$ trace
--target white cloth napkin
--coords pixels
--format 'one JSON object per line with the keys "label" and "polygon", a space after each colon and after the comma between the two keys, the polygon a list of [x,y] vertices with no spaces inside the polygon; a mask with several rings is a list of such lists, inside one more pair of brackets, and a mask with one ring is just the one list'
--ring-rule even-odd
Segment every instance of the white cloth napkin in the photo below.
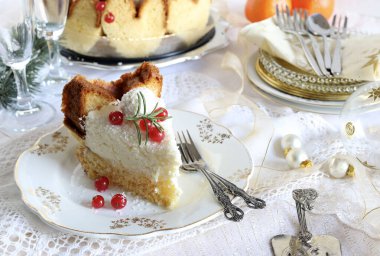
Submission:
{"label": "white cloth napkin", "polygon": [[[266,51],[273,56],[280,58],[293,65],[307,72],[313,72],[307,61],[302,48],[297,38],[293,35],[282,31],[275,23],[275,18],[270,18],[263,21],[248,25],[240,31],[240,38],[244,39],[253,44]],[[346,39],[342,39],[342,73],[340,77],[359,80],[372,81],[380,80],[380,35],[351,35]],[[335,40],[329,38],[331,54],[335,48]],[[319,40],[321,51],[323,46],[321,38],[316,38]],[[309,39],[305,37],[308,43]],[[312,51],[310,44],[309,49]]]}

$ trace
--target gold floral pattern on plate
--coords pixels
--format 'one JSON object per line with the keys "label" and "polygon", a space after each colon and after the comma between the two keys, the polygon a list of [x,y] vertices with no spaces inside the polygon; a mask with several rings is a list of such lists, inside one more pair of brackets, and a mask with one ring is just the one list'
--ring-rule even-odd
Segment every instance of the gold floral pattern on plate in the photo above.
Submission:
{"label": "gold floral pattern on plate", "polygon": [[205,142],[214,144],[219,143],[217,144],[222,144],[225,140],[230,138],[231,136],[230,134],[218,132],[215,132],[214,127],[210,119],[203,119],[197,125],[197,129],[198,127],[200,137],[202,142]]}
{"label": "gold floral pattern on plate", "polygon": [[251,172],[251,169],[247,168],[243,168],[245,169],[239,169],[232,175],[227,178],[229,181],[234,182],[239,182],[239,181],[248,179],[249,176]]}
{"label": "gold floral pattern on plate", "polygon": [[163,220],[159,220],[151,219],[143,217],[142,218],[138,217],[135,217],[131,218],[127,218],[119,219],[111,222],[114,224],[109,227],[112,229],[117,229],[127,227],[134,224],[145,228],[152,229],[156,230],[164,228],[166,224]]}
{"label": "gold floral pattern on plate", "polygon": [[68,143],[68,136],[64,136],[61,132],[57,131],[51,135],[52,140],[52,144],[48,143],[38,144],[36,149],[32,150],[31,153],[39,155],[52,154],[60,152],[64,152],[65,149]]}
{"label": "gold floral pattern on plate", "polygon": [[39,188],[35,189],[35,193],[39,198],[43,199],[42,204],[52,211],[52,213],[54,213],[61,210],[60,208],[61,198],[60,196],[49,190],[41,187],[37,187]]}
{"label": "gold floral pattern on plate", "polygon": [[377,101],[375,100],[380,99],[380,87],[376,88],[371,89],[371,91],[369,91],[369,95],[368,98],[373,98],[373,101]]}

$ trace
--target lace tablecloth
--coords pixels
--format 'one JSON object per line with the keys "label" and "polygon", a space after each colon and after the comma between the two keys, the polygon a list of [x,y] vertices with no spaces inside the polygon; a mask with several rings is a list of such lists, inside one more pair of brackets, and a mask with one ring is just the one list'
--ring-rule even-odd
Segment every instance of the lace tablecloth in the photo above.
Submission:
{"label": "lace tablecloth", "polygon": [[[19,137],[0,135],[0,255],[198,255],[271,255],[270,239],[277,234],[287,234],[296,235],[298,231],[298,222],[294,202],[290,194],[294,188],[314,187],[320,194],[314,210],[308,216],[309,220],[308,225],[313,234],[328,234],[337,237],[341,242],[343,255],[380,255],[380,233],[367,224],[363,219],[369,205],[380,205],[380,195],[376,191],[363,189],[363,184],[373,184],[366,175],[359,175],[354,179],[339,180],[328,177],[324,164],[327,159],[339,152],[345,152],[337,127],[337,117],[295,111],[262,98],[254,92],[247,81],[240,105],[233,106],[229,115],[213,115],[212,118],[226,126],[243,141],[253,156],[255,167],[255,172],[249,191],[267,200],[267,207],[262,210],[252,210],[244,208],[246,214],[242,222],[232,223],[220,216],[200,226],[182,232],[143,239],[96,239],[60,232],[46,225],[23,204],[13,177],[13,169],[19,154],[32,145],[40,136],[57,128],[61,123],[62,115],[58,114],[56,121],[40,130]],[[185,63],[161,70],[165,78],[165,87],[164,96],[169,106],[186,109],[205,114],[209,113],[204,100],[204,92],[211,90],[217,92],[236,91],[241,80],[232,72],[227,70],[221,71],[220,66],[224,53],[220,52],[205,57],[200,61]],[[279,147],[280,137],[288,133],[297,133],[305,144],[305,149],[315,163],[314,167],[309,171],[289,170]],[[70,66],[71,73],[81,73],[91,78],[116,79],[121,73],[89,70]],[[272,124],[261,131],[256,130],[263,117]],[[229,13],[230,21],[238,25],[241,20]],[[59,98],[50,98],[59,113]],[[234,52],[241,52],[235,43],[228,48]],[[357,170],[362,174],[366,172],[363,167]],[[244,1],[238,1],[241,7]],[[234,36],[233,29],[230,36]]]}
{"label": "lace tablecloth", "polygon": [[[298,223],[291,191],[296,188],[307,187],[315,187],[321,195],[315,210],[310,216],[309,226],[314,234],[330,234],[340,238],[344,255],[355,255],[357,251],[364,255],[375,255],[380,253],[380,244],[379,235],[373,233],[359,221],[363,210],[363,199],[357,196],[360,192],[353,182],[330,179],[318,165],[334,154],[343,150],[341,143],[337,137],[335,129],[319,115],[301,112],[295,113],[291,109],[280,107],[259,98],[249,98],[256,102],[259,108],[254,110],[256,123],[265,116],[270,116],[275,127],[281,127],[267,133],[258,132],[258,137],[243,139],[253,155],[255,164],[255,174],[249,191],[258,195],[267,201],[267,207],[262,210],[250,210],[245,207],[246,215],[241,223],[230,223],[221,216],[200,226],[187,231],[144,239],[131,240],[127,239],[95,239],[59,232],[47,226],[23,204],[13,178],[13,169],[18,155],[33,144],[39,136],[59,126],[59,122],[42,129],[4,143],[0,146],[0,217],[0,254],[61,255],[75,254],[86,255],[113,255],[117,254],[132,255],[144,253],[172,255],[210,255],[267,255],[271,253],[269,240],[276,234],[297,234]],[[203,105],[195,100],[202,98],[203,91],[211,89],[216,92],[222,88],[221,81],[198,72],[182,72],[166,75],[164,96],[169,105],[184,108],[191,107],[194,111],[205,112]],[[306,172],[297,170],[289,171],[284,159],[277,153],[279,140],[282,135],[291,131],[298,133],[303,141],[312,146],[306,148],[316,165],[312,171]],[[249,110],[242,106],[234,109],[236,116],[246,116]],[[230,118],[229,126],[233,132],[240,133],[234,127],[240,122],[249,119],[235,120]],[[333,198],[330,191],[336,191]],[[325,139],[320,141],[322,135]]]}

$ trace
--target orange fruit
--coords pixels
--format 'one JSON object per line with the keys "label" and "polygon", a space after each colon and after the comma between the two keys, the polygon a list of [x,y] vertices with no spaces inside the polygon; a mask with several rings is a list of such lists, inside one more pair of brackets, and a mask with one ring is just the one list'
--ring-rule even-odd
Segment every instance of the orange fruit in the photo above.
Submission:
{"label": "orange fruit", "polygon": [[290,0],[247,0],[245,7],[245,15],[246,17],[249,21],[254,22],[260,21],[266,19],[275,15],[275,8],[276,4],[282,5],[283,6],[288,5],[291,11],[292,5],[292,1]]}
{"label": "orange fruit", "polygon": [[332,14],[334,9],[334,5],[335,1],[333,0],[292,0],[292,5],[293,9],[295,9],[300,8],[305,9],[310,13],[308,14],[318,13],[322,14],[324,16],[328,19]]}

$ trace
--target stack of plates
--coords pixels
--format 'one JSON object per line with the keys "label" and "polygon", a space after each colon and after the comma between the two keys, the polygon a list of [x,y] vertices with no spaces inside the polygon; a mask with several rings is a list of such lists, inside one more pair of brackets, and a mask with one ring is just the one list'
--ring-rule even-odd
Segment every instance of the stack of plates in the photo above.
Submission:
{"label": "stack of plates", "polygon": [[324,78],[311,74],[305,72],[279,59],[273,57],[264,51],[260,50],[251,57],[247,68],[248,76],[251,81],[258,89],[260,93],[277,101],[297,109],[320,113],[337,114],[339,113],[346,99],[358,88],[366,82],[357,80],[336,77],[330,78]]}

